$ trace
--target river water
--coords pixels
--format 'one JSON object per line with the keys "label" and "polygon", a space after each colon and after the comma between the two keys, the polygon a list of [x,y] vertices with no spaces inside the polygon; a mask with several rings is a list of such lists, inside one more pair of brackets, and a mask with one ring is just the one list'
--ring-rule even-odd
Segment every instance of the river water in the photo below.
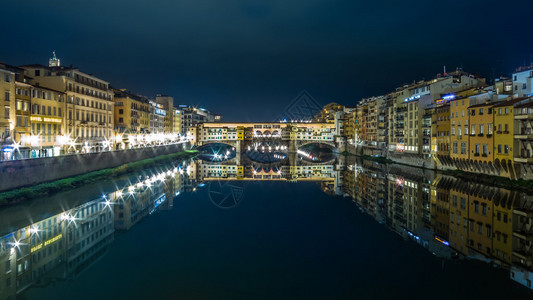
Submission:
{"label": "river water", "polygon": [[0,210],[0,299],[355,299],[419,299],[508,298],[523,299],[533,296],[528,287],[533,256],[531,222],[533,200],[529,196],[511,191],[461,181],[429,171],[397,165],[382,165],[353,158],[336,157],[333,161],[316,164],[299,160],[276,164],[188,161],[148,170]]}

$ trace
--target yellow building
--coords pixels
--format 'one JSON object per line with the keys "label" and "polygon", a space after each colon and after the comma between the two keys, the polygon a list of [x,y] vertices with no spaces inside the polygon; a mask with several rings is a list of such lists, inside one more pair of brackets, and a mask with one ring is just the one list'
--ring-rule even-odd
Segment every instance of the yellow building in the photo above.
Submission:
{"label": "yellow building", "polygon": [[126,132],[129,133],[143,133],[149,131],[150,123],[150,105],[147,98],[137,95],[132,94],[124,90],[114,90],[114,117],[115,131],[122,133]]}
{"label": "yellow building", "polygon": [[15,98],[15,122],[14,137],[16,142],[18,142],[29,141],[30,135],[30,106],[31,100],[32,86],[24,82],[16,80],[15,85],[16,85]]}
{"label": "yellow building", "polygon": [[13,142],[13,132],[15,128],[15,77],[17,69],[7,65],[0,64],[0,101],[2,104],[2,109],[0,109],[0,143],[6,145],[11,145]]}
{"label": "yellow building", "polygon": [[470,105],[470,98],[467,97],[456,99],[450,102],[450,109],[451,129],[450,142],[452,146],[452,150],[450,153],[450,157],[456,161],[464,161],[469,159],[469,119],[468,108]]}
{"label": "yellow building", "polygon": [[33,137],[29,142],[32,149],[32,157],[38,157],[59,155],[61,150],[61,137],[65,132],[65,124],[64,120],[65,104],[66,95],[62,92],[38,86],[33,86],[31,94],[31,133]]}
{"label": "yellow building", "polygon": [[447,103],[437,107],[435,110],[436,116],[436,145],[438,158],[441,164],[447,164],[450,153],[450,105]]}
{"label": "yellow building", "polygon": [[514,105],[528,98],[520,98],[496,104],[493,108],[494,114],[494,165],[499,169],[500,175],[514,179],[518,176],[514,167],[514,155],[513,150],[518,149],[518,140],[514,140]]}
{"label": "yellow building", "polygon": [[470,127],[469,134],[470,132],[469,151],[470,159],[476,163],[481,163],[483,171],[487,171],[487,166],[493,165],[494,159],[494,153],[493,122],[494,124],[493,115],[493,107],[496,103],[483,103],[469,106],[468,110],[470,121]]}
{"label": "yellow building", "polygon": [[32,84],[66,93],[66,108],[64,113],[66,118],[66,126],[65,131],[72,138],[76,140],[78,151],[96,151],[101,150],[106,139],[110,139],[114,136],[113,119],[113,93],[109,86],[109,83],[92,75],[82,72],[78,68],[59,66],[59,60],[51,60],[49,67],[40,64],[20,66],[25,70],[25,75],[32,78]]}

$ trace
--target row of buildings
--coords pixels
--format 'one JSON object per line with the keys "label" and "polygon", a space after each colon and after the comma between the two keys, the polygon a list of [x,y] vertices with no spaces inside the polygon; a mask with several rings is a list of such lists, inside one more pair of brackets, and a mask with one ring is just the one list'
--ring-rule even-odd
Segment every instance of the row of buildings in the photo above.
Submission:
{"label": "row of buildings", "polygon": [[185,135],[193,122],[209,122],[220,120],[221,116],[212,113],[206,110],[188,105],[174,105],[174,100],[171,96],[161,95],[151,98],[112,87],[109,82],[71,66],[62,66],[59,59],[54,55],[47,66],[36,64],[32,65],[12,66],[0,63],[0,102],[4,105],[0,112],[0,140],[3,158],[8,157],[15,147],[28,157],[52,156],[64,152],[63,145],[68,144],[71,152],[102,150],[110,144],[126,144],[128,134],[157,134],[161,133]]}
{"label": "row of buildings", "polygon": [[531,79],[533,78],[533,66],[521,67],[509,78],[498,78],[493,85],[488,85],[483,77],[460,70],[441,74],[430,80],[423,80],[399,87],[385,95],[363,99],[354,107],[347,107],[334,103],[328,105],[316,117],[316,121],[334,122],[340,124],[338,134],[346,140],[346,151],[367,155],[382,156],[400,162],[416,166],[441,169],[455,169],[507,177],[513,179],[533,179],[533,108]]}

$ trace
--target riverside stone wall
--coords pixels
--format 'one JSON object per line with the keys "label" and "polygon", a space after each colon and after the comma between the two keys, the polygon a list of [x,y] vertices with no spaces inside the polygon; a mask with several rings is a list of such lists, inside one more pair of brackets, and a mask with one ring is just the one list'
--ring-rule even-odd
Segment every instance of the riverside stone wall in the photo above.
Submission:
{"label": "riverside stone wall", "polygon": [[8,161],[4,161],[0,162],[0,191],[3,191],[69,177],[103,169],[115,167],[127,163],[173,153],[183,151],[187,144],[173,144],[175,145],[158,146],[146,148],[85,154],[81,154],[53,157]]}

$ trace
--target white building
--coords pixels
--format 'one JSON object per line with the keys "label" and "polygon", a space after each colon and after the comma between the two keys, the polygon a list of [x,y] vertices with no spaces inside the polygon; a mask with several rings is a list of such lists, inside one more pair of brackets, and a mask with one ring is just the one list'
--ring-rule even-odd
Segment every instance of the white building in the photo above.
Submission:
{"label": "white building", "polygon": [[515,73],[512,74],[513,90],[513,94],[517,97],[533,96],[532,87],[533,69],[533,65],[518,68]]}

